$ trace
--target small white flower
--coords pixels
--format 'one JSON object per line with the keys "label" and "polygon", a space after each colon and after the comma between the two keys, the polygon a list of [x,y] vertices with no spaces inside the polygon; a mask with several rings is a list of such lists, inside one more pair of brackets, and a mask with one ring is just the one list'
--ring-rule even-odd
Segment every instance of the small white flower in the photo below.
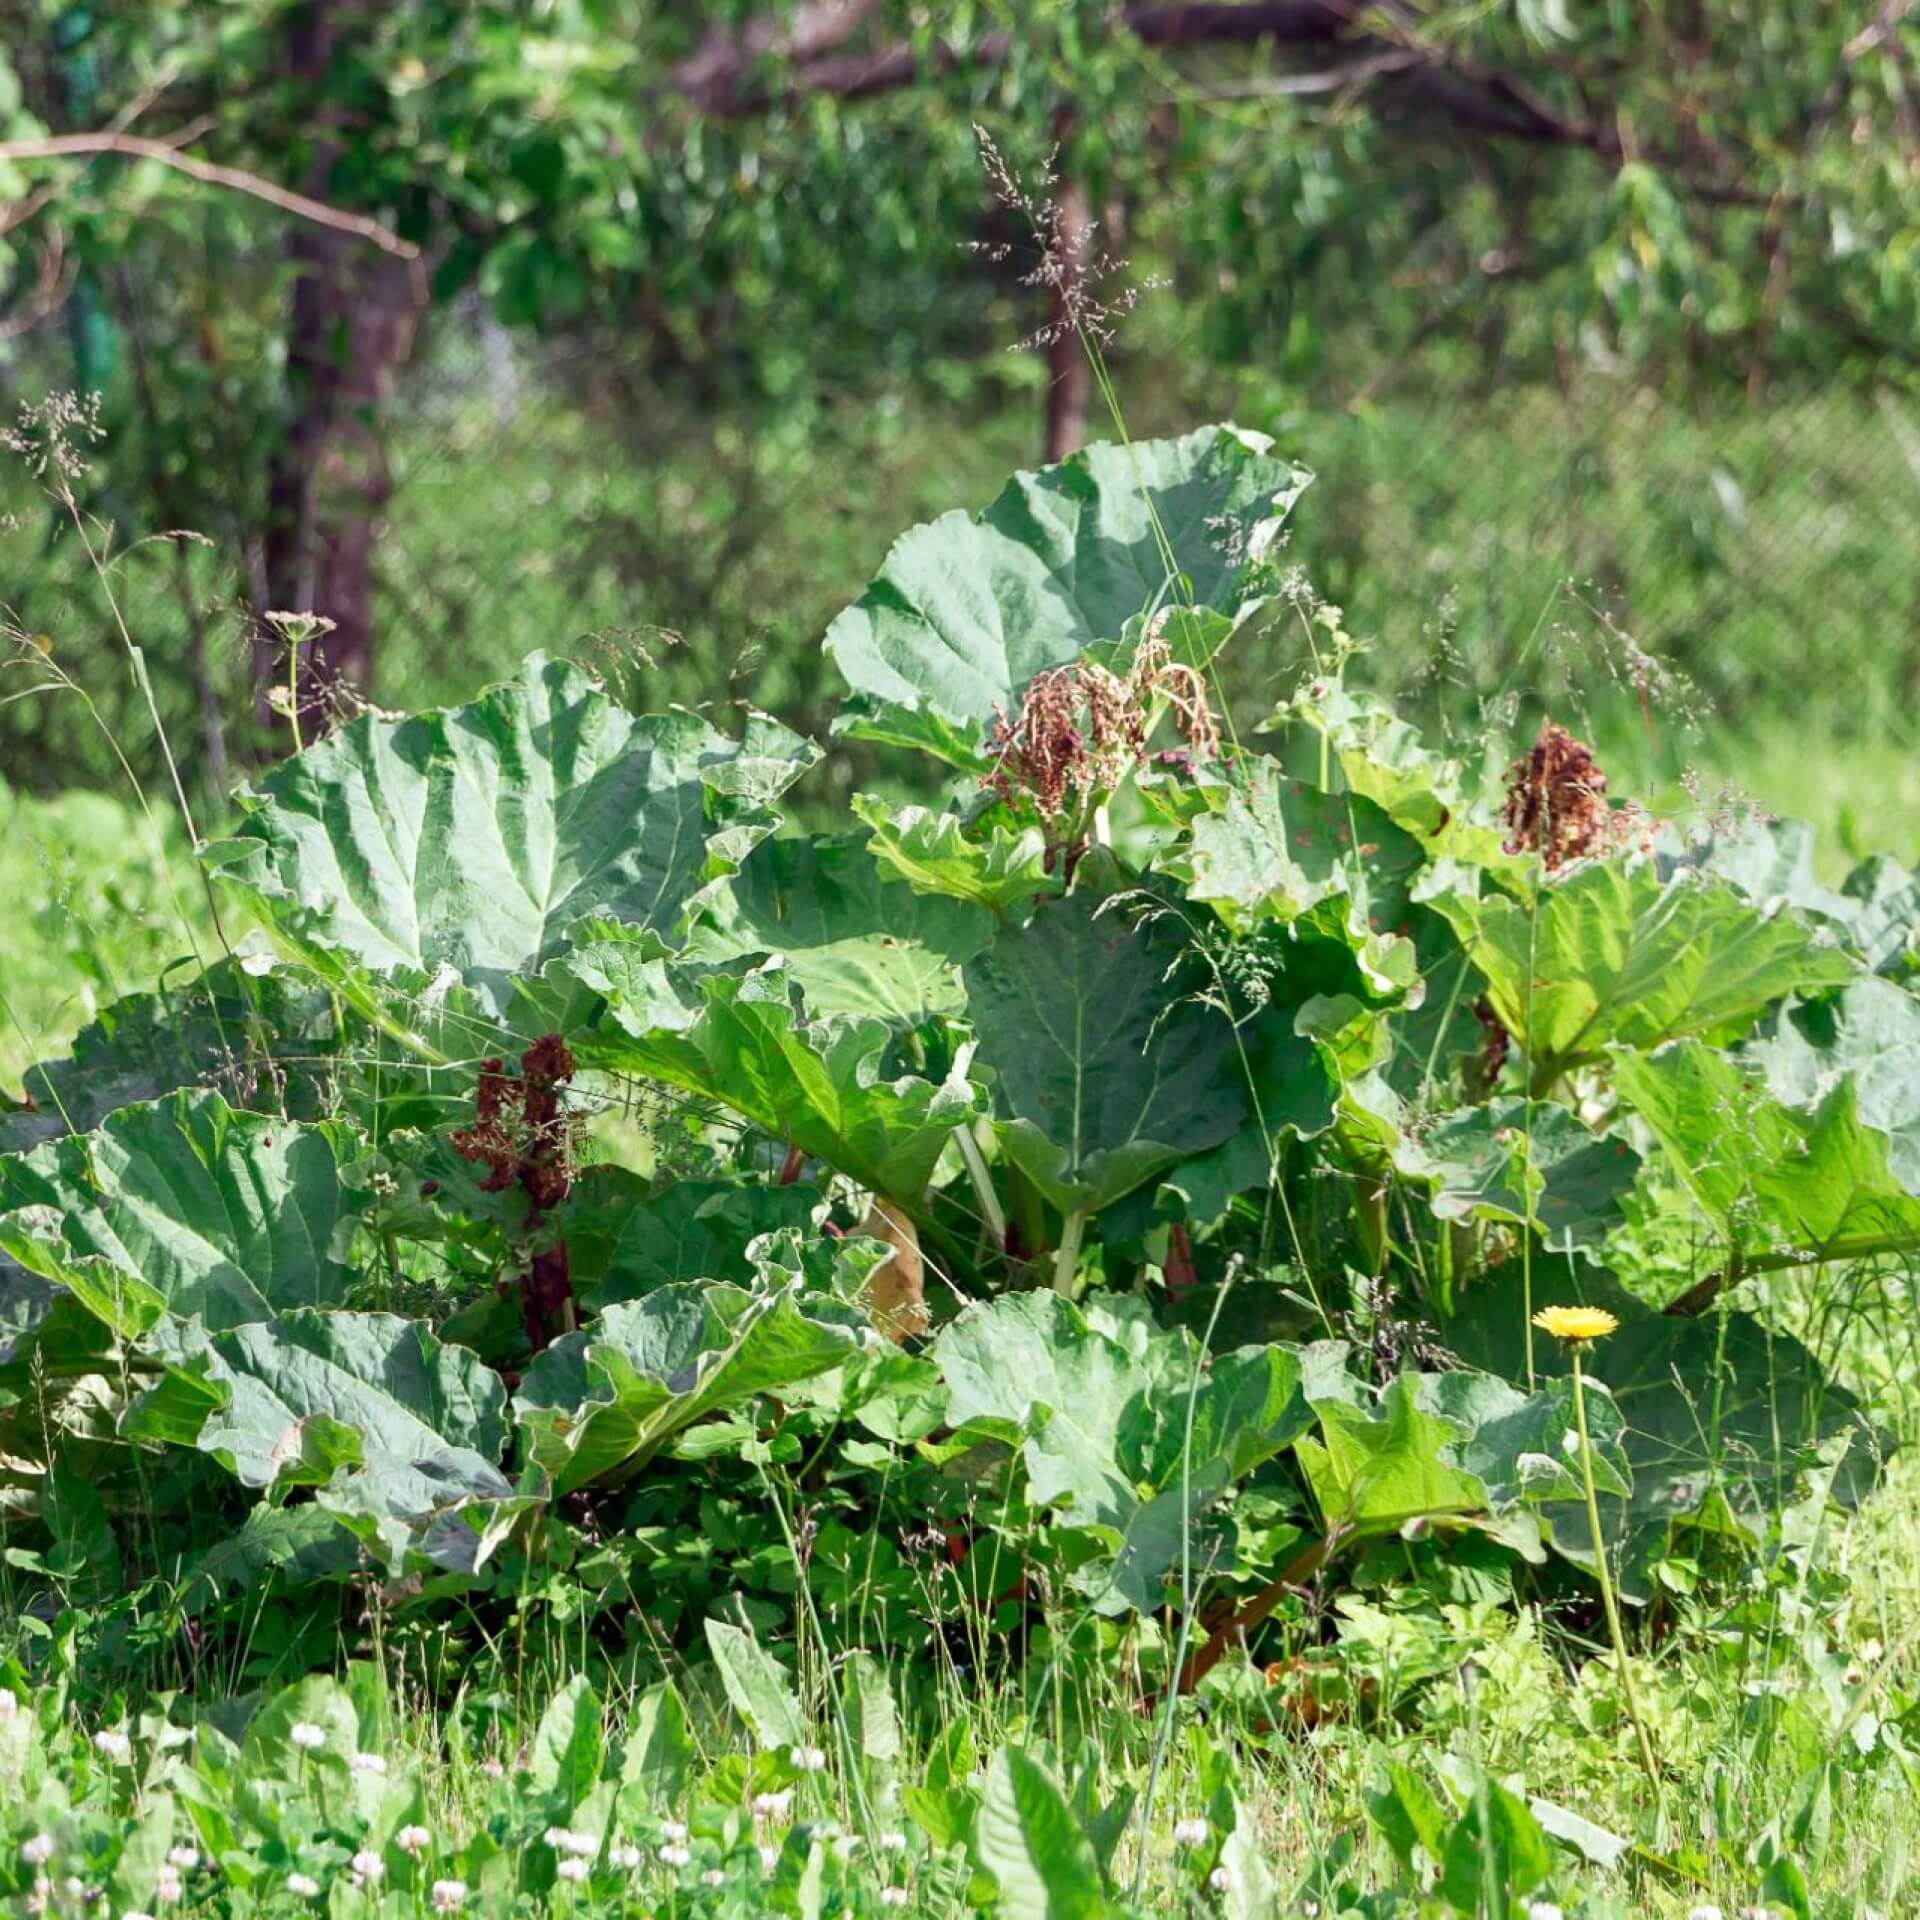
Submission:
{"label": "small white flower", "polygon": [[76,1876],[69,1876],[62,1882],[62,1892],[70,1899],[79,1900],[87,1897],[87,1889],[84,1882]]}
{"label": "small white flower", "polygon": [[155,1896],[158,1901],[169,1904],[179,1902],[184,1896],[184,1882],[178,1869],[169,1864],[163,1864],[156,1875]]}
{"label": "small white flower", "polygon": [[559,1850],[563,1841],[567,1836],[567,1830],[556,1825],[546,1829],[542,1837],[545,1844],[551,1849]]}
{"label": "small white flower", "polygon": [[790,1762],[797,1771],[804,1773],[816,1773],[824,1771],[827,1764],[827,1756],[821,1748],[795,1744],[789,1751]]}
{"label": "small white flower", "polygon": [[378,1853],[368,1849],[362,1849],[354,1854],[351,1863],[354,1872],[365,1882],[377,1882],[384,1875],[384,1862]]}
{"label": "small white flower", "polygon": [[[153,1920],[153,1916],[137,1911],[129,1911],[121,1915],[121,1920]],[[91,1899],[94,1896],[88,1895],[87,1898]]]}
{"label": "small white flower", "polygon": [[685,1843],[689,1836],[689,1829],[683,1822],[668,1820],[662,1823],[661,1830],[665,1840],[675,1844]]}
{"label": "small white flower", "polygon": [[846,1862],[859,1852],[863,1844],[861,1836],[849,1834],[838,1836],[833,1843],[834,1854],[842,1862]]}
{"label": "small white flower", "polygon": [[303,1898],[316,1898],[320,1892],[319,1883],[308,1875],[298,1872],[288,1874],[286,1884],[289,1892]]}
{"label": "small white flower", "polygon": [[325,1747],[327,1737],[324,1729],[315,1723],[307,1722],[295,1722],[289,1730],[289,1738],[294,1746],[308,1752],[319,1751]]}
{"label": "small white flower", "polygon": [[903,1853],[908,1847],[908,1836],[904,1831],[892,1830],[881,1833],[877,1838],[877,1846],[883,1853]]}
{"label": "small white flower", "polygon": [[506,1769],[501,1761],[489,1758],[480,1762],[479,1771],[486,1778],[496,1780],[504,1778]]}
{"label": "small white flower", "polygon": [[0,1687],[0,1725],[15,1718],[19,1710],[18,1698],[11,1689]]}
{"label": "small white flower", "polygon": [[561,1850],[579,1857],[590,1859],[599,1851],[599,1841],[596,1836],[575,1831],[565,1833],[560,1843]]}
{"label": "small white flower", "polygon": [[93,1737],[93,1747],[104,1756],[117,1763],[124,1763],[131,1755],[131,1741],[124,1732],[116,1730],[102,1730]]}
{"label": "small white flower", "polygon": [[1528,1920],[1565,1920],[1563,1910],[1556,1904],[1546,1901],[1533,1901],[1527,1907]]}
{"label": "small white flower", "polygon": [[570,1857],[559,1861],[556,1868],[557,1875],[561,1880],[577,1884],[586,1880],[590,1871],[589,1863],[582,1858]]}
{"label": "small white flower", "polygon": [[883,1906],[895,1908],[905,1908],[910,1902],[910,1893],[906,1887],[890,1886],[881,1890],[880,1901]]}
{"label": "small white flower", "polygon": [[756,1795],[752,1803],[752,1810],[756,1818],[771,1821],[783,1821],[789,1817],[794,1796],[792,1787],[777,1791],[764,1791]]}
{"label": "small white flower", "polygon": [[682,1845],[669,1844],[659,1848],[658,1857],[663,1864],[671,1868],[679,1869],[689,1865],[692,1857],[689,1849]]}
{"label": "small white flower", "polygon": [[1177,1820],[1173,1829],[1173,1842],[1177,1848],[1194,1848],[1204,1845],[1209,1838],[1210,1826],[1204,1818],[1189,1816]]}
{"label": "small white flower", "polygon": [[722,1870],[716,1868],[706,1870],[702,1873],[701,1878],[703,1884],[709,1887],[719,1887],[725,1884],[726,1876]]}
{"label": "small white flower", "polygon": [[184,1873],[195,1871],[199,1864],[199,1855],[194,1847],[181,1845],[172,1848],[167,1856],[169,1865]]}
{"label": "small white flower", "polygon": [[433,1882],[431,1890],[431,1902],[436,1912],[449,1913],[458,1911],[464,1904],[467,1894],[466,1882],[455,1879],[444,1879]]}
{"label": "small white flower", "polygon": [[406,1825],[395,1834],[394,1843],[404,1852],[417,1857],[432,1844],[432,1836],[426,1827],[419,1825]]}
{"label": "small white flower", "polygon": [[385,1777],[389,1771],[388,1761],[377,1753],[357,1752],[351,1757],[350,1768],[354,1774],[360,1776]]}
{"label": "small white flower", "polygon": [[1237,1885],[1237,1875],[1231,1867],[1223,1863],[1212,1870],[1208,1882],[1210,1889],[1217,1893],[1225,1893],[1234,1890]]}
{"label": "small white flower", "polygon": [[759,1849],[759,1857],[762,1871],[771,1874],[777,1866],[781,1850],[771,1845],[762,1845]]}
{"label": "small white flower", "polygon": [[609,1852],[610,1863],[616,1868],[625,1871],[633,1871],[643,1864],[645,1857],[644,1851],[636,1845],[615,1845]]}
{"label": "small white flower", "polygon": [[29,1866],[37,1868],[45,1865],[51,1858],[55,1849],[54,1839],[50,1834],[42,1832],[32,1836],[22,1843],[20,1849],[21,1859]]}
{"label": "small white flower", "polygon": [[1690,1908],[1686,1920],[1725,1920],[1720,1907],[1711,1903],[1704,1903]]}

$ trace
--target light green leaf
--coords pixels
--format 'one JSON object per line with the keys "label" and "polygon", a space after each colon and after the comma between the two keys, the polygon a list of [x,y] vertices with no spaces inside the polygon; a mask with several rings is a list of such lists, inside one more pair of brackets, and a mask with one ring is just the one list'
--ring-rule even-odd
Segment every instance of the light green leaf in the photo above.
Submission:
{"label": "light green leaf", "polygon": [[48,1142],[26,1154],[0,1158],[0,1246],[32,1272],[75,1289],[102,1318],[137,1336],[152,1324],[156,1309],[200,1318],[215,1331],[269,1318],[291,1307],[332,1305],[343,1299],[353,1271],[342,1256],[346,1233],[364,1197],[349,1191],[345,1171],[365,1150],[351,1130],[331,1124],[304,1125],[235,1111],[212,1092],[181,1092],[150,1104],[122,1107],[93,1134]]}
{"label": "light green leaf", "polygon": [[1013,828],[993,821],[981,836],[970,837],[958,816],[912,805],[895,809],[874,795],[856,794],[852,809],[873,831],[867,847],[873,859],[901,876],[915,892],[966,901],[1004,918],[1018,919],[1031,901],[1061,891],[1060,875],[1048,871],[1044,836],[1038,827]]}
{"label": "light green leaf", "polygon": [[708,882],[730,870],[777,821],[763,809],[816,758],[813,748],[766,719],[751,718],[743,741],[729,741],[691,713],[634,718],[576,667],[535,654],[514,683],[491,690],[469,706],[395,719],[366,714],[277,768],[242,799],[247,814],[236,837],[207,850],[212,870],[251,899],[284,940],[303,952],[342,953],[380,973],[409,968],[429,977],[450,966],[496,1013],[506,1010],[515,973],[531,973],[562,949],[573,923],[600,914],[673,935],[685,910]]}
{"label": "light green leaf", "polygon": [[1248,596],[1247,568],[1269,556],[1285,516],[1310,476],[1270,454],[1264,437],[1224,427],[1201,429],[1180,439],[1090,447],[1058,466],[1016,476],[981,516],[952,512],[899,538],[863,598],[835,618],[826,635],[825,650],[856,697],[844,707],[835,731],[917,745],[965,768],[977,767],[979,740],[998,708],[1010,711],[1034,674],[1075,659],[1099,642],[1121,640],[1131,621],[1162,606],[1235,611]]}
{"label": "light green leaf", "polygon": [[808,1732],[805,1716],[783,1669],[749,1631],[710,1617],[703,1622],[707,1641],[727,1697],[763,1746],[781,1748],[805,1743]]}
{"label": "light green leaf", "polygon": [[995,1107],[1003,1149],[1062,1211],[1097,1211],[1186,1157],[1218,1146],[1239,1130],[1248,1112],[1231,1027],[1215,1009],[1179,998],[1184,940],[1164,922],[1131,928],[1122,911],[1076,893],[1039,911],[1024,927],[1006,930],[964,970],[981,1063],[993,1070]]}
{"label": "light green leaf", "polygon": [[1534,1062],[1537,1083],[1544,1084],[1570,1065],[1601,1058],[1611,1045],[1646,1050],[1678,1037],[1738,1038],[1771,1003],[1792,993],[1846,982],[1856,964],[1817,929],[1788,913],[1763,913],[1726,883],[1680,877],[1664,885],[1650,863],[1586,861],[1540,889],[1531,905],[1501,894],[1482,900],[1454,892],[1436,903],[1449,916],[1487,985],[1494,1011]]}
{"label": "light green leaf", "polygon": [[1326,1528],[1365,1534],[1395,1531],[1411,1520],[1484,1511],[1489,1501],[1480,1479],[1454,1462],[1455,1449],[1470,1431],[1462,1423],[1425,1410],[1414,1378],[1401,1375],[1382,1389],[1377,1404],[1366,1407],[1338,1397],[1315,1399],[1314,1410],[1321,1426],[1319,1439],[1301,1438],[1295,1448]]}
{"label": "light green leaf", "polygon": [[979,1865],[992,1877],[998,1892],[997,1912],[1010,1920],[1103,1920],[1109,1911],[1093,1849],[1059,1786],[1033,1758],[1010,1746],[995,1756],[989,1767],[986,1789],[975,1826],[974,1849]]}
{"label": "light green leaf", "polygon": [[556,1494],[644,1464],[677,1434],[712,1412],[825,1372],[853,1356],[867,1341],[857,1312],[825,1297],[802,1298],[787,1288],[673,1284],[636,1301],[609,1306],[589,1329],[565,1337],[539,1355],[525,1375],[513,1404],[531,1459],[553,1479]]}
{"label": "light green leaf", "polygon": [[581,1802],[598,1782],[603,1753],[601,1706],[586,1675],[576,1673],[556,1692],[538,1724],[528,1757],[528,1768],[532,1783],[563,1816]]}
{"label": "light green leaf", "polygon": [[682,1698],[670,1683],[661,1681],[642,1692],[628,1717],[621,1775],[623,1794],[642,1816],[670,1812],[680,1805],[695,1757]]}

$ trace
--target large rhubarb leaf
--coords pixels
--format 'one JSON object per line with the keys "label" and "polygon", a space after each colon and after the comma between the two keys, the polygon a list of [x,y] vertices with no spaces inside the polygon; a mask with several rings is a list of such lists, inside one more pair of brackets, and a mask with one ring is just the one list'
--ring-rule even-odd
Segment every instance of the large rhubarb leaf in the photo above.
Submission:
{"label": "large rhubarb leaf", "polygon": [[120,1108],[96,1132],[45,1143],[28,1154],[0,1158],[0,1245],[30,1271],[73,1290],[94,1313],[124,1334],[143,1334],[163,1312],[199,1318],[216,1331],[270,1318],[292,1307],[337,1305],[351,1278],[344,1242],[365,1196],[354,1192],[345,1172],[364,1150],[357,1134],[335,1123],[300,1124],[233,1110],[216,1092],[182,1091],[160,1101]]}
{"label": "large rhubarb leaf", "polygon": [[561,1494],[605,1477],[640,1468],[677,1434],[717,1409],[804,1381],[841,1364],[871,1342],[862,1315],[831,1297],[803,1297],[790,1287],[675,1284],[658,1289],[642,1300],[609,1306],[589,1329],[555,1342],[527,1370],[513,1404],[531,1456]]}
{"label": "large rhubarb leaf", "polygon": [[1096,444],[1056,467],[1016,475],[982,515],[954,511],[896,540],[875,582],[828,629],[825,648],[855,697],[843,707],[836,730],[920,746],[962,767],[976,767],[984,728],[1041,670],[1071,661],[1099,642],[1120,642],[1137,619],[1166,606],[1233,615],[1248,596],[1249,565],[1268,559],[1287,512],[1309,479],[1305,471],[1272,456],[1265,437],[1225,426],[1131,446]]}
{"label": "large rhubarb leaf", "polygon": [[912,805],[895,809],[874,795],[855,794],[852,809],[872,829],[868,847],[873,858],[905,880],[914,891],[969,902],[1004,917],[1018,918],[1030,901],[1062,890],[1058,868],[1050,872],[1044,836],[1037,826],[1016,827],[995,820],[969,833],[959,816]]}
{"label": "large rhubarb leaf", "polygon": [[601,936],[566,965],[573,974],[605,997],[606,1012],[596,1026],[575,1036],[573,1049],[584,1064],[655,1078],[731,1108],[758,1128],[911,1209],[916,1208],[951,1129],[976,1111],[974,1090],[964,1081],[933,1082],[902,1069],[893,1054],[897,1029],[885,1017],[844,1014],[813,1020],[784,965],[770,962],[740,977],[672,975],[631,941]]}
{"label": "large rhubarb leaf", "polygon": [[367,714],[275,769],[248,795],[238,836],[208,850],[215,871],[248,894],[285,941],[317,960],[339,954],[381,973],[406,968],[430,979],[449,967],[497,1013],[507,1007],[513,974],[533,971],[561,949],[574,922],[598,914],[673,934],[690,902],[778,823],[766,807],[813,761],[814,749],[772,722],[753,717],[742,741],[728,740],[691,713],[634,718],[573,665],[533,655],[516,682],[491,690],[469,706],[395,719]]}
{"label": "large rhubarb leaf", "polygon": [[1003,1148],[1053,1203],[1069,1211],[1097,1211],[1183,1160],[1218,1146],[1237,1132],[1248,1115],[1248,1100],[1232,1027],[1218,1009],[1181,996],[1184,941],[1168,923],[1131,926],[1123,908],[1077,894],[1042,908],[1024,927],[1006,930],[964,969],[971,1015],[979,1041],[979,1061],[993,1072],[995,1109]]}
{"label": "large rhubarb leaf", "polygon": [[467,1572],[480,1562],[495,1527],[525,1504],[496,1466],[507,1434],[505,1389],[498,1376],[467,1349],[438,1342],[421,1323],[386,1314],[298,1310],[277,1319],[210,1334],[194,1323],[169,1330],[153,1342],[167,1375],[131,1406],[122,1427],[130,1437],[200,1449],[253,1489],[315,1488],[319,1502],[389,1566],[399,1568],[413,1552],[435,1564]]}
{"label": "large rhubarb leaf", "polygon": [[1523,1045],[1543,1086],[1570,1065],[1598,1059],[1614,1044],[1644,1050],[1687,1036],[1736,1039],[1773,1003],[1791,993],[1842,984],[1858,969],[1829,936],[1795,915],[1756,908],[1727,882],[1680,876],[1663,883],[1652,862],[1611,860],[1582,863],[1523,902],[1503,894],[1482,898],[1454,892],[1440,901],[1486,982],[1488,997],[1501,1022]]}

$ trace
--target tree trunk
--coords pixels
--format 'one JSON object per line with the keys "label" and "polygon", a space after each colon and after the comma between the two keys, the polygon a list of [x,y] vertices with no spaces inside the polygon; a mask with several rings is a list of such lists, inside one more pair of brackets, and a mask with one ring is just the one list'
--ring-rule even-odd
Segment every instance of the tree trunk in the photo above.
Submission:
{"label": "tree trunk", "polygon": [[[383,430],[394,377],[407,358],[425,303],[425,277],[417,262],[402,261],[349,235],[303,223],[293,228],[286,247],[294,278],[288,313],[287,368],[292,417],[271,461],[265,555],[267,610],[322,615],[333,627],[309,643],[297,679],[301,737],[326,729],[336,715],[342,686],[363,691],[371,685],[375,659],[374,564],[381,516],[392,490]],[[290,15],[286,43],[288,77],[323,94],[341,39],[356,21],[377,9],[366,0],[308,0]],[[264,718],[269,694],[288,679],[275,634],[262,627],[255,642],[255,692]],[[309,169],[308,190],[324,199],[339,149],[337,136],[322,132]],[[323,108],[323,127],[335,118]]]}
{"label": "tree trunk", "polygon": [[1066,458],[1085,443],[1091,388],[1091,372],[1085,343],[1075,322],[1091,244],[1091,219],[1086,193],[1077,181],[1064,176],[1058,183],[1050,246],[1055,256],[1049,276],[1051,308],[1047,331],[1049,375],[1044,458],[1049,464]]}

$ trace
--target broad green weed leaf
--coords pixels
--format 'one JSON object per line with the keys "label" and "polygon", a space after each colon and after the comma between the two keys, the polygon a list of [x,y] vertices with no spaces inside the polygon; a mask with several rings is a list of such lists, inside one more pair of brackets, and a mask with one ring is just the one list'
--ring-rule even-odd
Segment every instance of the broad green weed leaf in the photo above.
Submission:
{"label": "broad green weed leaf", "polygon": [[506,1011],[514,973],[531,973],[562,949],[573,923],[600,914],[673,935],[689,903],[777,823],[764,808],[812,763],[814,749],[769,721],[754,717],[737,743],[689,713],[634,718],[573,665],[533,655],[517,681],[490,691],[468,706],[396,719],[366,714],[284,763],[241,799],[246,813],[236,836],[207,850],[212,870],[247,896],[295,950],[344,954],[380,974],[406,968],[429,978],[449,967],[497,1013]]}
{"label": "broad green weed leaf", "polygon": [[1032,901],[1061,891],[1060,875],[1048,872],[1045,839],[1038,827],[1010,827],[994,821],[970,834],[958,816],[912,805],[894,809],[876,796],[858,793],[852,800],[853,812],[872,829],[867,848],[872,858],[904,880],[916,892],[973,904],[1002,918],[1019,919]]}
{"label": "broad green weed leaf", "polygon": [[1271,454],[1264,437],[1229,427],[1202,429],[1178,439],[1089,447],[1058,466],[1016,475],[982,515],[954,511],[897,539],[876,581],[827,630],[825,650],[854,695],[836,722],[836,731],[919,746],[961,767],[976,767],[983,729],[1041,670],[1071,661],[1099,643],[1120,641],[1138,617],[1164,607],[1236,612],[1249,595],[1248,566],[1268,558],[1284,519],[1311,476]]}
{"label": "broad green weed leaf", "polygon": [[979,1864],[992,1878],[999,1894],[996,1911],[1011,1920],[1102,1920],[1110,1912],[1093,1848],[1060,1787],[1034,1759],[1010,1746],[995,1756],[989,1767],[985,1792],[976,1821],[973,1848]]}
{"label": "broad green weed leaf", "polygon": [[670,1812],[681,1804],[695,1756],[682,1698],[669,1682],[661,1681],[642,1692],[628,1715],[620,1778],[625,1803],[642,1815]]}
{"label": "broad green weed leaf", "polygon": [[1178,998],[1182,983],[1170,977],[1185,953],[1181,937],[1166,925],[1130,926],[1123,910],[1077,894],[1041,910],[1022,928],[1005,930],[965,970],[971,1015],[979,1041],[979,1062],[993,1071],[995,1112],[1003,1148],[1049,1199],[1066,1211],[1097,1211],[1188,1157],[1219,1145],[1240,1129],[1248,1111],[1231,1027],[1217,1010]]}
{"label": "broad green weed leaf", "polygon": [[1495,1012],[1534,1062],[1537,1083],[1545,1084],[1571,1064],[1599,1059],[1614,1045],[1643,1051],[1680,1037],[1737,1038],[1775,1001],[1795,992],[1842,984],[1856,971],[1855,962],[1814,927],[1788,913],[1766,914],[1726,883],[1682,877],[1663,883],[1651,862],[1611,860],[1583,862],[1539,889],[1531,903],[1500,894],[1482,899],[1456,892],[1439,900],[1483,977]]}
{"label": "broad green weed leaf", "polygon": [[555,1693],[536,1730],[527,1761],[533,1786],[548,1796],[553,1808],[563,1816],[579,1804],[598,1782],[604,1750],[601,1707],[587,1675],[577,1673]]}
{"label": "broad green weed leaf", "polygon": [[782,1748],[805,1743],[808,1737],[806,1718],[783,1669],[749,1631],[710,1617],[704,1623],[706,1639],[726,1695],[762,1746]]}
{"label": "broad green weed leaf", "polygon": [[1479,1512],[1487,1507],[1487,1492],[1478,1478],[1454,1462],[1454,1453],[1469,1431],[1458,1422],[1424,1409],[1415,1380],[1405,1375],[1387,1384],[1375,1405],[1359,1405],[1339,1396],[1314,1401],[1320,1435],[1298,1441],[1296,1451],[1326,1528],[1364,1534],[1394,1531],[1411,1520]]}
{"label": "broad green weed leaf", "polygon": [[538,1356],[523,1378],[513,1405],[531,1457],[562,1494],[601,1478],[645,1465],[670,1439],[708,1414],[832,1369],[860,1350],[867,1338],[857,1312],[829,1298],[803,1299],[788,1288],[677,1284],[660,1288],[643,1299],[609,1306],[588,1329],[565,1337]]}
{"label": "broad green weed leaf", "polygon": [[[154,1303],[175,1316],[195,1315],[216,1331],[266,1319],[285,1309],[338,1304],[353,1273],[344,1256],[345,1235],[365,1197],[349,1190],[345,1171],[364,1149],[350,1130],[330,1123],[304,1125],[234,1110],[215,1092],[181,1092],[154,1103],[121,1108],[93,1134],[48,1142],[24,1155],[0,1158],[0,1246],[30,1270],[83,1291],[94,1285],[148,1304],[117,1317],[127,1332],[144,1333]],[[112,1305],[105,1297],[88,1301],[100,1311]]]}

